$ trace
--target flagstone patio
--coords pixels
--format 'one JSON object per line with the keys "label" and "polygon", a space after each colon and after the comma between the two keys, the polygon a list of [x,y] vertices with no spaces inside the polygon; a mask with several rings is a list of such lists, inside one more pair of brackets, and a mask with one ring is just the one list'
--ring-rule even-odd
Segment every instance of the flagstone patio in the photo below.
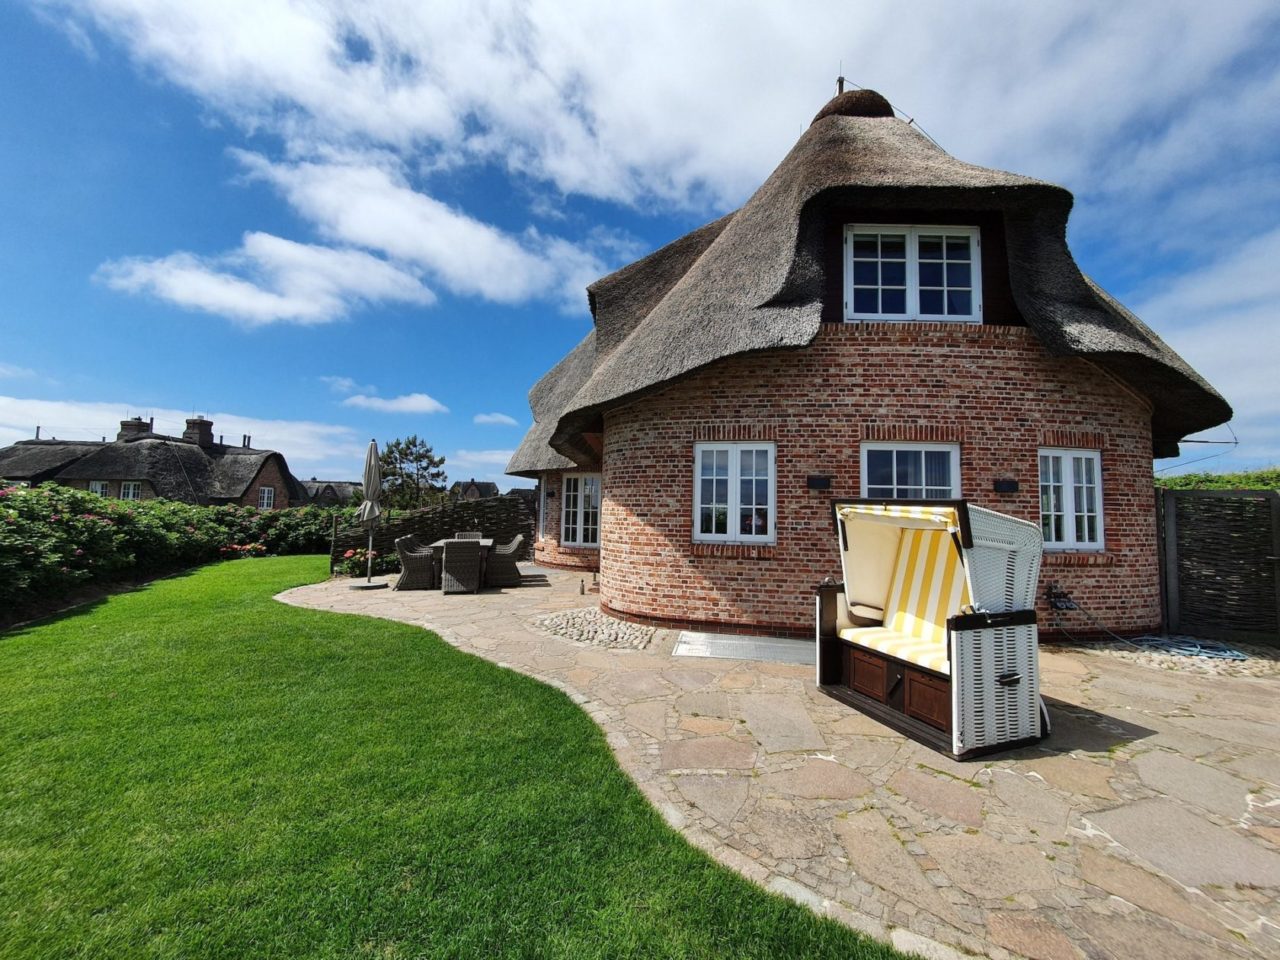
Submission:
{"label": "flagstone patio", "polygon": [[1054,723],[1053,737],[1038,747],[961,764],[924,748],[816,691],[812,667],[670,656],[676,634],[660,630],[647,650],[607,649],[553,637],[532,623],[543,614],[591,605],[581,575],[525,567],[526,586],[476,595],[352,590],[343,579],[288,591],[277,598],[289,604],[410,622],[431,629],[452,645],[561,688],[598,722],[620,763],[673,828],[725,865],[780,893],[927,959],[979,954],[997,958],[1214,958],[1276,956],[1280,947],[1280,680],[1162,671],[1109,657],[1046,647],[1042,654],[1043,689]]}

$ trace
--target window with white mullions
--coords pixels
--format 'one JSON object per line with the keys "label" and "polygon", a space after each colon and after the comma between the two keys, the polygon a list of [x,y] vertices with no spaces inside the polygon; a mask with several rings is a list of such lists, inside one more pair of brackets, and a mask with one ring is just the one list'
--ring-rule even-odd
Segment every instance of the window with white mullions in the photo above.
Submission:
{"label": "window with white mullions", "polygon": [[975,227],[853,225],[846,228],[846,294],[845,315],[848,320],[952,320],[964,322],[981,322],[981,300],[979,230]]}
{"label": "window with white mullions", "polygon": [[572,546],[599,547],[599,538],[601,493],[600,475],[596,474],[566,474],[563,483],[561,544]]}
{"label": "window with white mullions", "polygon": [[954,444],[867,443],[862,445],[862,495],[869,498],[886,499],[959,499],[959,446]]}
{"label": "window with white mullions", "polygon": [[695,445],[694,510],[693,537],[694,541],[773,543],[775,535],[776,489],[774,444],[752,442],[748,443],[700,443]]}
{"label": "window with white mullions", "polygon": [[1104,546],[1101,486],[1100,453],[1096,451],[1061,449],[1042,449],[1039,453],[1039,485],[1042,534],[1047,548],[1101,550]]}
{"label": "window with white mullions", "polygon": [[264,486],[259,488],[259,497],[258,508],[265,510],[274,508],[275,488],[271,486]]}

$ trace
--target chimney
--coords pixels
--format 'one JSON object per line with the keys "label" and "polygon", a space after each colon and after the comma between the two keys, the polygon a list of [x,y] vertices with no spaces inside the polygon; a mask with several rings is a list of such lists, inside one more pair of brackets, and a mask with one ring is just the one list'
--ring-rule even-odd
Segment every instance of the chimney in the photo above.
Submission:
{"label": "chimney", "polygon": [[151,425],[140,417],[135,417],[120,421],[120,429],[117,435],[117,441],[125,441],[151,432]]}
{"label": "chimney", "polygon": [[38,440],[40,439],[41,427],[40,425],[37,425],[35,429],[35,439]]}
{"label": "chimney", "polygon": [[207,448],[213,446],[212,421],[201,417],[186,420],[186,428],[183,433],[183,439],[196,443],[203,448]]}
{"label": "chimney", "polygon": [[224,441],[223,439],[223,435],[219,434],[221,435],[218,435],[218,441],[219,445],[223,445]]}

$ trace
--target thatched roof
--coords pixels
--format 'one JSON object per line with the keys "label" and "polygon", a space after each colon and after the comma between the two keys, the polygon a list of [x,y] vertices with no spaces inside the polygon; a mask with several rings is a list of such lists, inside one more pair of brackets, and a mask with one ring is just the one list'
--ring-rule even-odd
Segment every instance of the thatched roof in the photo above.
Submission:
{"label": "thatched roof", "polygon": [[[269,458],[280,456],[277,452],[218,444],[204,447],[189,441],[150,433],[99,445],[99,449],[72,464],[57,475],[56,480],[148,480],[159,497],[193,503],[203,503],[236,500],[242,496]],[[306,496],[281,463],[287,479],[289,500],[303,500]]]}
{"label": "thatched roof", "polygon": [[304,481],[299,481],[307,496],[309,502],[319,504],[329,504],[344,505],[350,503],[354,498],[363,496],[363,483],[352,481],[332,481],[312,479]]}
{"label": "thatched roof", "polygon": [[0,449],[0,478],[12,481],[22,481],[33,485],[51,479],[75,461],[88,455],[101,447],[103,443],[95,441],[27,440],[18,442],[8,447]]}
{"label": "thatched roof", "polygon": [[[694,232],[592,286],[596,350],[589,374],[583,379],[581,356],[564,372],[565,361],[540,381],[530,399],[553,377],[534,410],[535,423],[508,472],[546,470],[553,457],[538,449],[548,441],[553,452],[580,456],[582,432],[597,427],[603,409],[637,397],[725,357],[758,350],[804,347],[820,329],[824,278],[822,266],[823,228],[828,211],[836,207],[882,212],[905,209],[1000,212],[1004,220],[1012,294],[1021,315],[1052,355],[1085,357],[1113,373],[1152,401],[1156,456],[1176,455],[1179,438],[1230,419],[1231,411],[1223,398],[1150,330],[1080,273],[1066,244],[1066,223],[1073,202],[1070,192],[1049,183],[957,161],[907,122],[896,119],[884,98],[870,91],[851,91],[827,104],[780,165],[739,211]],[[581,386],[562,400],[569,384],[581,378]]]}
{"label": "thatched roof", "polygon": [[540,472],[549,470],[572,469],[576,463],[550,447],[551,435],[565,409],[590,375],[596,356],[596,331],[593,330],[563,359],[538,381],[530,391],[529,400],[534,422],[510,460],[505,472],[509,474],[536,477]]}

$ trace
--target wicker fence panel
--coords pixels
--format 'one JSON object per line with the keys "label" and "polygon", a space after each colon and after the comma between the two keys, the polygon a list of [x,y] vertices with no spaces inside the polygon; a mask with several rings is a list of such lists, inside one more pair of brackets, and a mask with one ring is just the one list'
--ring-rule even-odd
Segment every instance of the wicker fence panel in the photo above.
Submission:
{"label": "wicker fence panel", "polygon": [[1280,495],[1273,491],[1164,491],[1162,503],[1166,602],[1170,630],[1223,640],[1248,640],[1280,644],[1280,597],[1276,578],[1280,572]]}
{"label": "wicker fence panel", "polygon": [[[525,538],[518,560],[532,560],[534,518],[525,503],[518,497],[504,496],[471,501],[461,501],[427,509],[411,511],[395,511],[375,528],[374,549],[384,557],[394,554],[394,540],[413,533],[425,544],[449,537],[460,531],[478,530],[499,544],[508,542],[521,533]],[[369,534],[363,527],[353,526],[339,528],[333,542],[330,565],[335,564],[346,550],[367,547]]]}

